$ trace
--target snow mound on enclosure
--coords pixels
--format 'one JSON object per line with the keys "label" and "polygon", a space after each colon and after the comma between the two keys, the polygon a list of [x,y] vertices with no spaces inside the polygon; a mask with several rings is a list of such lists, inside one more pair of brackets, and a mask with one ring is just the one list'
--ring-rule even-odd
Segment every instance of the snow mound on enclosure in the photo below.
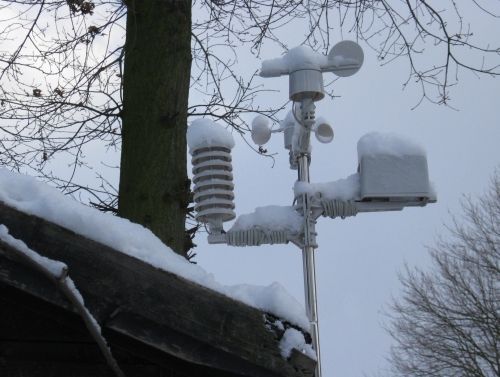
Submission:
{"label": "snow mound on enclosure", "polygon": [[399,156],[426,156],[425,150],[419,145],[413,141],[399,135],[391,133],[386,133],[373,132],[366,134],[360,138],[357,145],[358,157],[359,161],[364,156],[384,155]]}

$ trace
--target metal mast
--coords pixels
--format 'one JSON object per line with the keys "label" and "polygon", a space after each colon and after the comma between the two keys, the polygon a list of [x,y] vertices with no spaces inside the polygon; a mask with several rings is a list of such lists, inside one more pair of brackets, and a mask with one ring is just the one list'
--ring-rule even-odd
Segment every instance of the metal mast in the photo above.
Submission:
{"label": "metal mast", "polygon": [[[192,124],[188,130],[188,142],[193,159],[193,164],[196,219],[209,225],[208,242],[212,244],[225,244],[233,246],[259,246],[263,244],[285,244],[291,242],[302,250],[305,300],[306,313],[310,324],[310,332],[317,359],[314,377],[322,377],[315,265],[316,234],[315,226],[318,216],[333,218],[354,216],[360,212],[398,211],[409,206],[423,206],[437,201],[429,181],[426,156],[420,150],[393,136],[364,135],[365,142],[379,145],[378,151],[357,156],[359,160],[357,175],[359,190],[354,190],[348,198],[324,195],[316,189],[295,191],[294,205],[284,207],[301,216],[302,224],[299,230],[257,224],[241,227],[234,226],[225,233],[221,223],[234,218],[233,188],[230,150],[234,143],[226,131],[207,119],[203,124]],[[283,57],[263,62],[260,76],[267,77],[289,76],[289,97],[293,104],[292,112],[284,121],[280,129],[273,131],[268,127],[268,120],[260,115],[252,121],[252,139],[258,145],[264,145],[270,138],[272,133],[283,131],[285,144],[290,156],[290,168],[298,171],[298,181],[307,187],[310,182],[309,167],[311,160],[310,136],[312,131],[320,143],[328,143],[332,141],[334,133],[327,121],[315,118],[315,102],[324,99],[323,72],[331,72],[341,77],[351,76],[359,70],[364,60],[363,51],[354,41],[343,41],[334,46],[327,57],[312,51],[309,47],[301,46],[291,50]],[[210,138],[189,138],[189,130],[195,130],[203,125],[203,134],[210,128]],[[394,155],[393,146],[398,143],[405,145],[406,153]]]}

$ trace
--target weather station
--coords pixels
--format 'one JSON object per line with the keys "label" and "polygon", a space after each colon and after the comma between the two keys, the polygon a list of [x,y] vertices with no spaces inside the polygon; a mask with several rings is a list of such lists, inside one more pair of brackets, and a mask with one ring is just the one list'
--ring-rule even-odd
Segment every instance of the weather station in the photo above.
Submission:
{"label": "weather station", "polygon": [[342,41],[335,45],[327,56],[318,53],[306,46],[300,46],[290,50],[283,57],[264,61],[259,75],[264,78],[289,76],[289,98],[292,102],[292,108],[277,130],[271,130],[268,119],[258,115],[252,122],[252,140],[259,146],[264,145],[274,133],[281,132],[284,137],[284,146],[289,152],[290,168],[299,172],[295,184],[292,205],[260,207],[253,213],[239,216],[229,230],[224,230],[223,223],[235,219],[231,150],[234,145],[231,133],[208,119],[196,120],[188,129],[188,143],[192,160],[196,219],[208,226],[208,243],[235,246],[259,246],[265,244],[286,244],[291,242],[302,250],[306,312],[309,320],[313,347],[317,361],[315,377],[321,377],[321,363],[315,269],[315,252],[317,248],[315,225],[319,217],[346,218],[362,212],[397,211],[409,206],[424,206],[437,200],[429,180],[425,152],[418,146],[406,140],[392,135],[373,133],[363,136],[358,143],[358,171],[346,178],[326,183],[311,183],[309,168],[311,161],[311,132],[322,143],[330,143],[334,137],[333,129],[327,121],[316,117],[314,103],[325,98],[323,73],[331,72],[340,77],[347,77],[356,73],[362,66],[364,57],[361,47],[353,41]]}

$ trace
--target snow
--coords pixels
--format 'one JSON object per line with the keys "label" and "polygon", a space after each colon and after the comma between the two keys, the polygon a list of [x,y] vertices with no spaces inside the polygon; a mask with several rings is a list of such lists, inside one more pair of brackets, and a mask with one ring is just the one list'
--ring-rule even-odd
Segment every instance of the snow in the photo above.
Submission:
{"label": "snow", "polygon": [[[76,286],[73,280],[68,276],[64,279],[64,283],[71,292],[74,298],[78,301],[81,306],[81,309],[85,312],[93,327],[99,334],[102,334],[102,329],[101,327],[95,318],[90,312],[85,305],[85,301],[80,292]],[[107,342],[103,339],[106,344],[107,346]],[[108,348],[109,350],[109,345]]]}
{"label": "snow", "polygon": [[360,196],[360,183],[359,174],[356,173],[346,178],[330,182],[318,183],[310,183],[297,181],[294,186],[294,193],[296,197],[303,194],[307,194],[311,196],[319,196],[324,199],[345,201],[358,199]]}
{"label": "snow", "polygon": [[286,54],[279,58],[272,59],[263,61],[260,74],[264,77],[269,77],[281,75],[296,71],[309,69],[314,70],[320,70],[322,66],[328,65],[328,60],[327,56],[316,52],[307,46],[299,46],[289,50]]}
{"label": "snow", "polygon": [[426,154],[422,147],[412,141],[398,135],[391,133],[383,133],[373,132],[365,135],[359,139],[357,146],[359,162],[363,156],[385,155],[398,156],[405,156],[409,155],[414,156],[425,156]]}
{"label": "snow", "polygon": [[85,306],[84,300],[81,294],[77,288],[73,280],[69,276],[65,275],[65,271],[67,271],[67,265],[62,262],[50,259],[41,255],[35,251],[31,249],[22,241],[13,237],[9,233],[8,228],[4,225],[0,225],[0,240],[1,240],[23,254],[43,269],[55,279],[59,280],[59,279],[63,278],[62,282],[71,292],[73,296],[80,304],[87,314],[89,318],[98,332],[101,333],[101,327]]}
{"label": "snow", "polygon": [[[362,136],[358,142],[358,157],[361,162],[362,157],[370,157],[382,155],[398,157],[409,156],[425,156],[425,151],[418,145],[412,141],[391,133],[381,133],[373,132]],[[311,196],[318,196],[324,199],[345,201],[350,200],[356,200],[360,198],[360,177],[358,172],[348,177],[331,182],[318,183],[296,182],[294,186],[294,193],[296,197],[302,194],[307,194]],[[390,165],[391,171],[395,168]],[[417,184],[421,181],[417,179]]]}
{"label": "snow", "polygon": [[277,320],[273,323],[273,324],[277,329],[283,331],[283,332],[285,331],[285,327],[283,323],[281,322],[283,321]]}
{"label": "snow", "polygon": [[312,359],[316,361],[316,354],[314,350],[310,344],[306,344],[303,334],[299,331],[293,328],[288,328],[285,332],[280,342],[280,347],[281,353],[284,358],[290,357],[292,349],[296,349]]}
{"label": "snow", "polygon": [[298,302],[285,290],[281,284],[275,282],[270,285],[258,287],[244,284],[231,286],[231,296],[239,301],[247,303],[256,303],[258,307],[266,308],[266,311],[272,313],[280,318],[293,317],[299,319],[300,317],[300,324],[297,320],[294,324],[299,326],[304,329],[309,329],[309,321],[304,315],[304,310]]}
{"label": "snow", "polygon": [[[77,288],[73,280],[69,277],[68,277],[64,280],[66,281],[65,283],[67,287],[72,293],[73,295],[82,306],[85,307],[85,302],[83,297]],[[100,328],[96,321],[94,320],[99,328]]]}
{"label": "snow", "polygon": [[34,251],[27,247],[25,243],[11,236],[6,226],[4,225],[0,225],[0,239],[8,245],[19,251],[42,267],[53,277],[57,279],[62,276],[67,267],[63,262],[55,261],[40,255]]}
{"label": "snow", "polygon": [[257,207],[253,213],[241,215],[237,218],[234,224],[230,230],[233,231],[249,230],[256,227],[271,231],[281,231],[300,232],[303,224],[303,218],[296,212],[292,206],[280,206],[270,205],[272,206]]}
{"label": "snow", "polygon": [[221,146],[226,147],[230,149],[234,147],[234,139],[230,132],[228,131],[222,126],[208,119],[203,118],[193,121],[187,130],[187,142],[191,152],[197,148]]}
{"label": "snow", "polygon": [[289,69],[291,73],[296,70],[307,69],[314,69],[318,70],[323,66],[328,64],[328,57],[322,54],[316,52],[307,46],[299,46],[289,50],[287,54],[283,58]]}
{"label": "snow", "polygon": [[302,70],[314,70],[319,71],[323,69],[327,69],[332,66],[337,67],[341,67],[347,65],[359,65],[360,61],[357,59],[346,57],[342,55],[334,55],[330,61],[327,56],[317,52],[307,46],[302,45],[291,49],[285,54],[282,57],[263,61],[260,74],[263,77],[275,77],[297,71]]}
{"label": "snow", "polygon": [[[304,329],[308,329],[308,321],[303,307],[278,284],[274,283],[267,287],[246,285],[232,286],[225,286],[217,282],[212,274],[208,273],[199,266],[190,263],[161,242],[150,230],[119,217],[85,206],[69,197],[64,195],[54,188],[42,183],[31,177],[11,172],[5,169],[0,169],[0,201],[23,212],[43,218],[147,263],[159,269],[170,272],[263,311],[272,313]],[[0,233],[5,242],[12,242],[26,253],[27,246],[18,241],[11,239],[6,228],[1,226]],[[63,267],[50,264],[54,271]]]}

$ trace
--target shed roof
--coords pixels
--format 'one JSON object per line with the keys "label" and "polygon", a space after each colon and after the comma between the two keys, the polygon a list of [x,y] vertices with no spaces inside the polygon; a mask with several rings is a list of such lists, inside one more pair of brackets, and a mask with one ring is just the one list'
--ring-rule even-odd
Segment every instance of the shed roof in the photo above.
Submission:
{"label": "shed roof", "polygon": [[[275,317],[173,274],[156,268],[146,263],[38,217],[24,213],[0,202],[0,223],[7,226],[11,235],[25,242],[31,249],[48,258],[64,262],[69,267],[69,273],[83,296],[87,307],[101,325],[105,334],[111,334],[109,340],[112,350],[114,345],[135,344],[150,347],[157,353],[167,355],[192,364],[205,366],[240,376],[285,376],[289,377],[312,376],[316,362],[295,350],[287,361],[281,356],[279,344],[284,331],[274,325]],[[13,249],[4,242],[0,242],[0,282],[26,296],[32,297],[69,313],[73,311],[72,307],[48,279],[14,258]]]}

